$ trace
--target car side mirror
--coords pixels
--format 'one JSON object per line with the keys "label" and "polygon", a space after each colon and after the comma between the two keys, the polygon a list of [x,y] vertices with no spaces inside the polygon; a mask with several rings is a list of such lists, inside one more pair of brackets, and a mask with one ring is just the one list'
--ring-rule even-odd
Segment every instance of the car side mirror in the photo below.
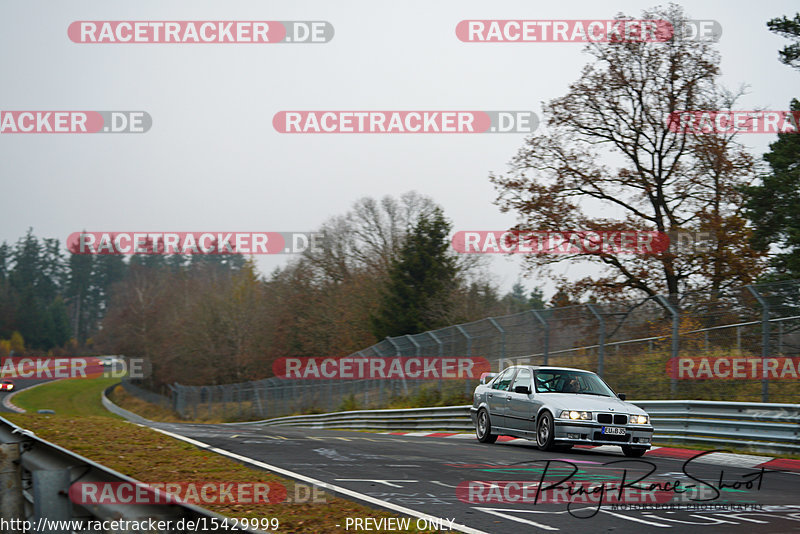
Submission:
{"label": "car side mirror", "polygon": [[527,386],[515,386],[514,391],[516,393],[526,394],[530,394],[531,392],[531,388]]}
{"label": "car side mirror", "polygon": [[626,399],[626,394],[624,393],[618,393],[617,395],[619,399],[625,401]]}

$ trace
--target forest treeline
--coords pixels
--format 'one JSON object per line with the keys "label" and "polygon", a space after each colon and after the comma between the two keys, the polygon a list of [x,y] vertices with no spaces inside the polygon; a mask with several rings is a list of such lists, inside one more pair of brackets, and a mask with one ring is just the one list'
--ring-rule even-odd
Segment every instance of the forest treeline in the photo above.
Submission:
{"label": "forest treeline", "polygon": [[117,354],[148,358],[153,364],[155,386],[177,382],[188,384],[216,384],[269,377],[274,359],[287,356],[343,356],[364,348],[389,335],[398,335],[545,306],[540,289],[527,290],[518,282],[508,294],[501,295],[481,259],[454,253],[449,245],[450,225],[441,208],[429,199],[411,191],[400,198],[360,199],[348,213],[330,219],[322,227],[322,246],[291,259],[284,267],[264,275],[252,259],[241,255],[101,255],[73,254],[57,239],[36,237],[32,229],[14,244],[0,245],[0,354]]}

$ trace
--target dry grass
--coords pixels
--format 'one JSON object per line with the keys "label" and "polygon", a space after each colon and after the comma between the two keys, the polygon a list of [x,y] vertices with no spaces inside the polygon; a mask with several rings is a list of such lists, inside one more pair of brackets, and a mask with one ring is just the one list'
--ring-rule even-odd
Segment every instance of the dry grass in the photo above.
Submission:
{"label": "dry grass", "polygon": [[[40,407],[52,407],[54,398],[65,395],[83,399],[79,402],[62,399],[61,407],[55,415],[23,414],[8,414],[7,418],[18,425],[33,431],[40,437],[57,444],[124,474],[144,482],[217,482],[280,483],[286,488],[288,497],[295,495],[295,482],[264,471],[250,468],[227,458],[204,451],[146,428],[111,416],[106,412],[99,416],[100,392],[109,385],[104,380],[70,380],[42,386],[19,395],[21,404],[34,411]],[[373,509],[366,506],[325,494],[325,502],[233,504],[229,503],[202,504],[204,508],[232,517],[264,518],[275,517],[280,521],[279,532],[315,533],[342,532],[346,517],[399,517],[395,514]],[[43,398],[45,404],[38,404]]]}

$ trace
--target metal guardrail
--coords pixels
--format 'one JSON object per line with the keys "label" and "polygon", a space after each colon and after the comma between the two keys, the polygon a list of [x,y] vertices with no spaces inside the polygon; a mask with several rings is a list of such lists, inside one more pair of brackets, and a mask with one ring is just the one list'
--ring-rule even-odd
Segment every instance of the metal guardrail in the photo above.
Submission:
{"label": "metal guardrail", "polygon": [[732,446],[762,452],[800,453],[800,404],[779,404],[676,400],[672,401],[639,401],[634,403],[647,411],[651,416],[652,423],[655,429],[654,440]]}
{"label": "metal guardrail", "polygon": [[[678,400],[658,401],[632,401],[649,413],[655,430],[654,441],[676,442],[735,447],[761,452],[800,453],[800,405]],[[284,417],[251,423],[268,426],[302,426],[316,428],[403,430],[430,430],[473,431],[468,405],[455,407],[352,411],[312,415]]]}
{"label": "metal guardrail", "polygon": [[241,424],[249,424],[291,426],[299,426],[317,428],[333,428],[403,430],[449,430],[468,431],[473,429],[469,413],[469,406],[457,406],[453,407],[444,407],[405,409],[364,410],[311,415],[291,416],[249,423],[237,423]]}
{"label": "metal guardrail", "polygon": [[[138,481],[43,439],[0,416],[0,516],[6,521],[13,520],[28,521],[41,526],[40,521],[146,521],[150,519],[171,526],[172,530],[149,530],[160,533],[184,532],[186,528],[178,530],[180,520],[209,525],[226,523],[230,529],[242,532],[260,532],[236,527],[230,519],[194,505],[167,501],[167,494],[154,488],[145,490],[152,492],[155,502],[164,504],[77,504],[69,498],[69,487],[78,480],[83,483],[128,483],[142,485]],[[59,530],[51,523],[46,532],[70,533],[74,531],[63,522],[64,529]],[[23,532],[21,528],[8,532]]]}

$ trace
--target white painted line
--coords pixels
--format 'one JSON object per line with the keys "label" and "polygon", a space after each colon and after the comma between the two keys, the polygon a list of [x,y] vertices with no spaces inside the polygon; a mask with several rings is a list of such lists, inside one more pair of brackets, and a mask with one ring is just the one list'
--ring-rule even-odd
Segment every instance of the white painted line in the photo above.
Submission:
{"label": "white painted line", "polygon": [[621,453],[621,450],[619,446],[605,445],[601,445],[588,449],[584,450],[590,450],[593,452],[608,453],[612,452]]}
{"label": "white painted line", "polygon": [[512,511],[519,513],[530,512],[527,510],[507,510],[476,507],[475,509],[500,517],[510,520],[533,526],[548,531],[558,531],[558,528],[536,522],[517,516],[501,513],[504,511]]}
{"label": "white painted line", "polygon": [[[409,516],[430,521],[438,521],[442,519],[434,516],[376,498],[339,486],[334,485],[288,470],[228,451],[214,447],[202,442],[160,429],[151,427],[146,427],[179,440],[189,443],[197,447],[253,465],[287,477],[306,482],[338,494],[343,495]],[[467,534],[489,534],[489,533],[453,522],[452,528]]]}
{"label": "white painted line", "polygon": [[751,468],[757,467],[761,464],[772,460],[772,457],[730,453],[715,452],[701,457],[696,461],[701,463],[705,463],[738,467]]}
{"label": "white painted line", "polygon": [[620,518],[636,522],[653,526],[660,527],[671,528],[671,526],[667,524],[654,522],[655,521],[648,521],[635,517],[617,513],[606,510],[601,507],[600,510],[601,512]]}
{"label": "white painted line", "polygon": [[419,482],[417,480],[413,480],[401,479],[393,480],[371,479],[344,479],[338,478],[337,481],[351,481],[370,482],[382,484],[392,487],[399,488],[403,488],[403,486],[397,484],[393,484],[392,482],[413,483]]}

